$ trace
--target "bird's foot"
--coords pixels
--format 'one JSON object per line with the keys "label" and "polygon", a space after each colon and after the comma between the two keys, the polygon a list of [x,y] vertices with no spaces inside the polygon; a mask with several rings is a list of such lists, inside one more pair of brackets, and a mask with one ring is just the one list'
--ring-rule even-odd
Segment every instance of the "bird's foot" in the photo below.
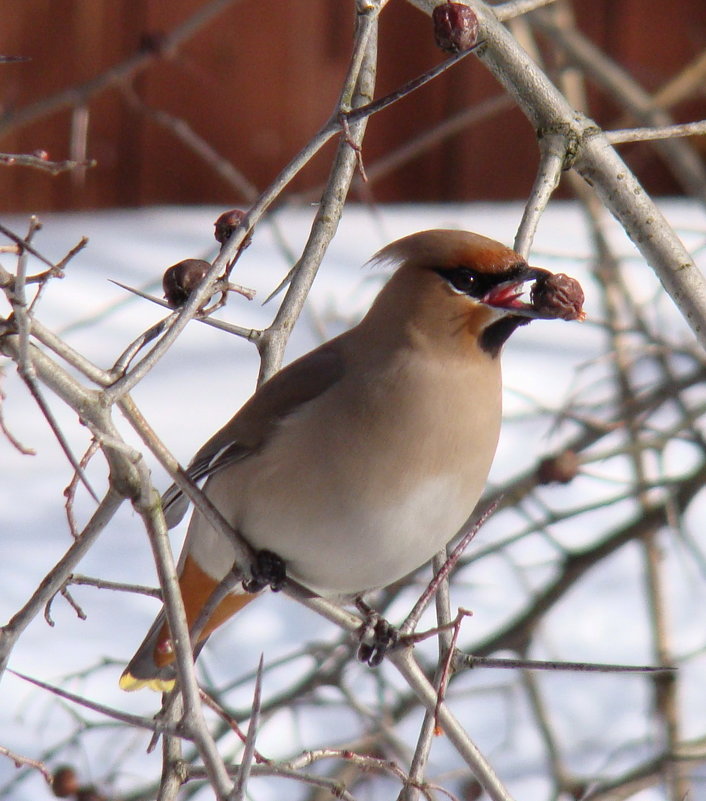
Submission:
{"label": "bird's foot", "polygon": [[397,643],[399,635],[397,628],[393,626],[370,607],[361,599],[357,599],[356,606],[365,616],[358,633],[360,643],[357,654],[358,660],[367,664],[371,667],[377,667],[383,660],[388,650]]}
{"label": "bird's foot", "polygon": [[246,592],[253,593],[259,592],[268,587],[274,592],[281,591],[287,578],[285,561],[276,554],[267,550],[258,550],[255,556],[255,560],[251,567],[251,578],[243,580],[242,584]]}

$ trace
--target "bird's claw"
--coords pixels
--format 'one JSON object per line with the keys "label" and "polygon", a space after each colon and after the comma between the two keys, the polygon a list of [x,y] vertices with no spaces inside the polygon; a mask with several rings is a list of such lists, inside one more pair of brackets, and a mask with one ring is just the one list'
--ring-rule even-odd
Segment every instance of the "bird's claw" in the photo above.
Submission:
{"label": "bird's claw", "polygon": [[383,660],[388,650],[397,643],[399,635],[398,630],[371,608],[365,610],[366,618],[359,630],[360,643],[357,654],[358,660],[367,664],[371,667],[377,667]]}
{"label": "bird's claw", "polygon": [[281,591],[287,578],[285,561],[276,554],[267,550],[261,550],[256,553],[255,560],[251,567],[251,578],[243,580],[242,584],[247,593],[256,593],[268,587],[275,592]]}

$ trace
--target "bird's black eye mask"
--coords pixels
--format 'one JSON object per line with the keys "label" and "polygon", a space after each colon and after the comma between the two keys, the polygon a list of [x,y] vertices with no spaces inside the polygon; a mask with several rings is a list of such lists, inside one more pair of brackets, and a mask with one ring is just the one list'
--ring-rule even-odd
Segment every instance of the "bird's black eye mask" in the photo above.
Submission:
{"label": "bird's black eye mask", "polygon": [[531,303],[522,302],[523,283],[534,280],[548,272],[539,268],[530,267],[523,261],[499,273],[483,273],[464,266],[448,269],[435,267],[435,270],[451,287],[457,293],[472,297],[482,303],[497,308],[505,309],[509,314],[492,323],[483,330],[479,338],[480,348],[494,358],[498,356],[504,343],[517,327],[527,324],[532,318],[540,316]]}
{"label": "bird's black eye mask", "polygon": [[446,281],[454,291],[481,300],[495,287],[508,282],[519,282],[534,278],[533,270],[525,262],[521,262],[500,273],[489,273],[481,272],[465,266],[460,266],[453,268],[434,268],[434,271]]}

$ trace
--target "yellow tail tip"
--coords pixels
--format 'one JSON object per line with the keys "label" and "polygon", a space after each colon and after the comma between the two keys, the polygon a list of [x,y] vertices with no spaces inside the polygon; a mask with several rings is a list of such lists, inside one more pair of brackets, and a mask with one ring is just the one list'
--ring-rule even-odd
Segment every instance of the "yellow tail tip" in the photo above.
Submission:
{"label": "yellow tail tip", "polygon": [[140,679],[136,678],[126,670],[121,676],[119,682],[119,686],[123,691],[130,692],[136,691],[146,687],[156,692],[164,693],[169,692],[175,687],[176,679],[164,679],[156,678]]}

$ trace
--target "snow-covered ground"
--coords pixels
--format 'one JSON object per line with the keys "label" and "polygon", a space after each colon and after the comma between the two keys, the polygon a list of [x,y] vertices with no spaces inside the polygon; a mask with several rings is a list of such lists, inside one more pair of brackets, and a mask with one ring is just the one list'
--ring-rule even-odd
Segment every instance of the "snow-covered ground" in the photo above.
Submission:
{"label": "snow-covered ground", "polygon": [[[222,208],[157,208],[137,210],[42,216],[43,228],[33,242],[43,254],[56,261],[84,235],[91,242],[68,266],[66,279],[50,283],[38,309],[37,318],[102,367],[109,366],[128,343],[164,315],[164,309],[127,294],[108,278],[161,295],[160,282],[164,268],[187,257],[211,259],[216,251],[211,227]],[[590,244],[583,217],[575,206],[555,203],[542,219],[530,262],[578,277],[586,291],[587,324],[536,322],[512,336],[504,355],[506,416],[516,419],[505,426],[490,480],[495,484],[526,469],[553,446],[552,434],[523,419],[538,404],[557,409],[592,377],[584,368],[603,354],[603,334],[591,321],[601,314],[589,271]],[[15,614],[71,542],[62,494],[73,472],[10,363],[2,379],[5,421],[15,437],[37,454],[24,457],[0,437],[0,622]],[[76,586],[71,592],[88,616],[83,622],[61,597],[53,601],[51,627],[40,615],[23,635],[13,653],[10,668],[117,708],[145,713],[158,702],[150,693],[124,694],[117,689],[117,677],[156,613],[157,602],[145,597]],[[380,284],[380,274],[362,266],[377,249],[400,236],[431,227],[464,227],[510,244],[521,215],[520,205],[394,206],[371,213],[364,208],[348,207],[287,349],[288,362],[335,333],[365,310]],[[254,346],[194,321],[176,345],[134,392],[135,401],[160,436],[182,462],[253,392],[258,362]],[[545,656],[613,662],[646,662],[651,659],[635,549],[624,548],[599,572],[574,591],[572,602],[553,611]],[[47,752],[75,730],[72,707],[8,673],[0,686],[0,745],[24,756],[76,764],[87,772],[107,774],[118,765],[115,788],[121,791],[158,772],[159,754],[144,755],[148,735],[111,736],[111,729],[98,729],[86,739],[91,753],[74,747],[55,759]],[[647,683],[638,677],[562,674],[543,678],[569,764],[582,772],[606,770],[605,752],[618,764],[631,743],[645,741]],[[543,801],[548,794],[541,747],[529,713],[503,673],[462,677],[451,696],[469,690],[456,712],[521,801]],[[333,631],[313,614],[282,597],[266,597],[215,635],[202,660],[217,675],[241,674],[253,667],[262,651],[270,661],[310,640],[326,638]],[[137,517],[126,503],[79,567],[79,572],[109,580],[155,585],[154,569],[147,540]],[[274,314],[277,302],[261,303],[290,269],[271,228],[263,223],[232,279],[257,290],[256,301],[234,296],[219,316],[241,326],[264,327]],[[456,602],[474,609],[474,636],[480,639],[524,600],[511,564],[498,556],[494,570]],[[706,594],[703,577],[694,576],[688,586],[672,582],[671,612],[678,621],[679,652],[702,649],[706,643]],[[658,310],[687,341],[691,335],[659,291],[658,282],[616,224],[614,238],[618,250],[634,259],[635,288],[642,300],[654,298]],[[686,734],[702,735],[706,709],[700,661],[691,662],[683,676]],[[13,762],[0,756],[0,796],[25,801],[50,797],[37,772],[18,782]],[[665,202],[665,213],[690,247],[703,245],[706,218],[693,203]],[[305,241],[312,212],[296,211],[277,215],[280,234],[297,254]],[[52,407],[76,453],[81,454],[89,438],[72,413],[52,399]],[[304,735],[281,728],[263,731],[262,751],[283,755]],[[437,744],[432,762],[438,772],[458,766],[447,743]],[[546,542],[539,536],[527,543],[540,582]],[[351,668],[366,700],[374,699],[374,690],[362,667]],[[81,490],[75,503],[79,521],[85,521],[93,506]],[[556,505],[576,503],[572,488],[553,489]],[[256,801],[277,797],[262,780],[252,785]],[[19,233],[26,229],[25,218],[7,217],[1,222]],[[155,485],[166,488],[166,474],[153,462]],[[287,684],[289,676],[273,677],[265,694]],[[649,801],[664,797],[656,789],[634,797]],[[124,422],[117,420],[129,441],[140,444]],[[237,703],[248,704],[249,684]],[[580,545],[583,532],[576,530],[572,544]],[[100,485],[101,469],[88,469]],[[12,269],[12,257],[2,256],[2,264]],[[668,563],[677,577],[684,566]],[[479,692],[495,684],[498,692]]]}

